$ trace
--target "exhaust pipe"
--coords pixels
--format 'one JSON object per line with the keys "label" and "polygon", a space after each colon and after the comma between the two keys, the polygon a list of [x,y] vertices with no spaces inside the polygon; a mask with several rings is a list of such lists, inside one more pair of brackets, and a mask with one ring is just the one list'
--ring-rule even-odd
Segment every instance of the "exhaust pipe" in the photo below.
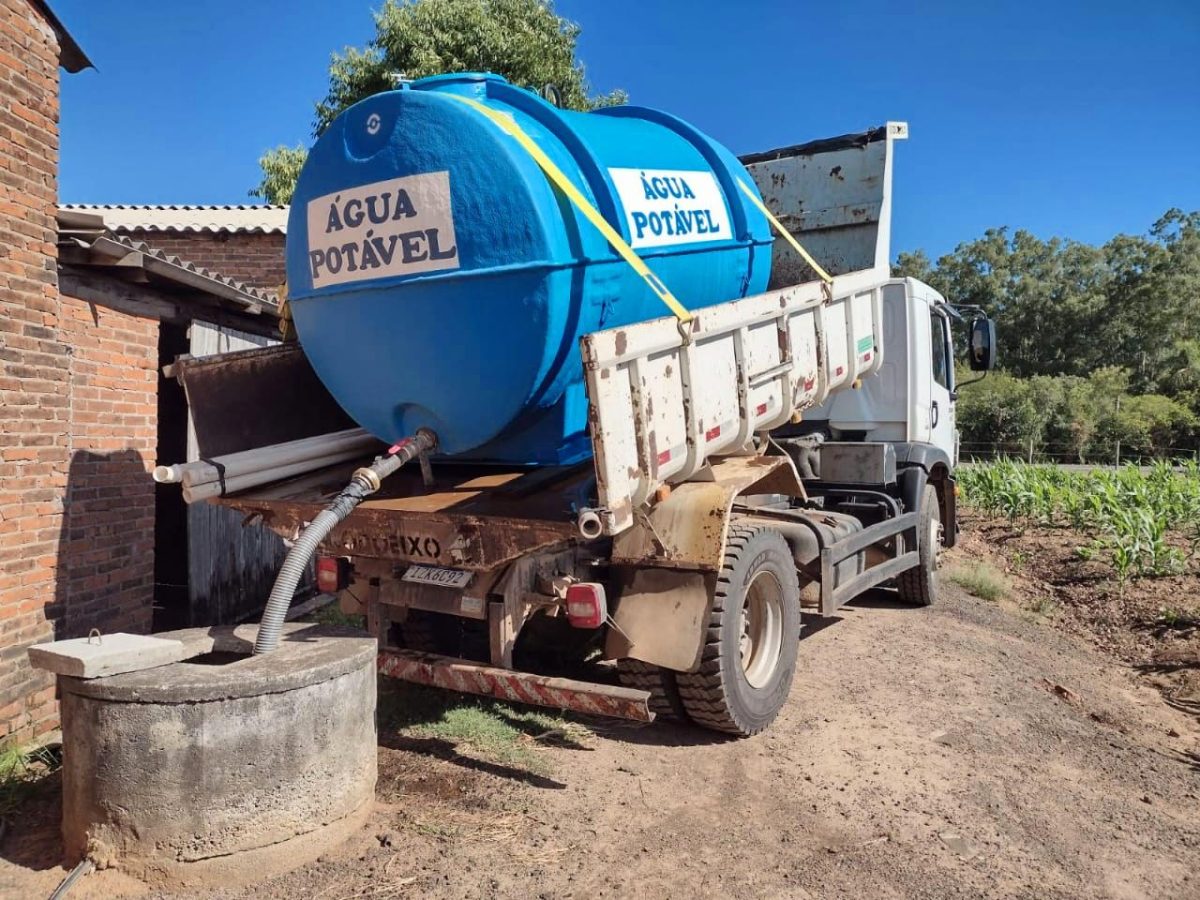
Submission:
{"label": "exhaust pipe", "polygon": [[586,509],[579,514],[577,521],[577,526],[580,533],[583,537],[590,540],[595,539],[601,536],[603,532],[603,523],[599,515],[594,510]]}

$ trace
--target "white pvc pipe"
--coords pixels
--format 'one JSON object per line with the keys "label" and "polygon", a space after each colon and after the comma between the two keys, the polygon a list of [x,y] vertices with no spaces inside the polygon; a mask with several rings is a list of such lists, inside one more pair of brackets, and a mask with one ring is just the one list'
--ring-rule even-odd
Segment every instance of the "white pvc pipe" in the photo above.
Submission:
{"label": "white pvc pipe", "polygon": [[323,456],[307,459],[288,465],[240,474],[224,479],[224,492],[220,481],[206,482],[190,487],[184,484],[183,491],[185,502],[191,503],[245,490],[275,481],[303,474],[363,456],[363,449],[359,447],[339,451]]}
{"label": "white pvc pipe", "polygon": [[365,452],[377,445],[379,441],[362,429],[351,429],[344,431],[287,442],[179,465],[159,468],[165,470],[186,486],[194,488],[205,483],[219,481],[223,472],[226,479],[250,473],[285,466],[337,452],[353,450]]}
{"label": "white pvc pipe", "polygon": [[182,475],[181,466],[178,464],[168,466],[164,465],[156,466],[152,473],[154,481],[158,483],[177,483],[181,481]]}

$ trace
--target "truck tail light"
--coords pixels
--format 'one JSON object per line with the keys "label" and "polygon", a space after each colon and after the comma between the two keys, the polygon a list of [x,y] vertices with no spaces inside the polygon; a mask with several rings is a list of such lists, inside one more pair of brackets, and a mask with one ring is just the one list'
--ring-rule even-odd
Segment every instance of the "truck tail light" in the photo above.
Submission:
{"label": "truck tail light", "polygon": [[349,582],[349,561],[345,559],[336,557],[320,557],[317,562],[317,586],[319,591],[323,593],[334,594],[346,588]]}
{"label": "truck tail light", "polygon": [[570,625],[577,628],[588,629],[600,627],[608,617],[606,594],[603,585],[595,583],[578,583],[570,586],[566,594],[567,616]]}

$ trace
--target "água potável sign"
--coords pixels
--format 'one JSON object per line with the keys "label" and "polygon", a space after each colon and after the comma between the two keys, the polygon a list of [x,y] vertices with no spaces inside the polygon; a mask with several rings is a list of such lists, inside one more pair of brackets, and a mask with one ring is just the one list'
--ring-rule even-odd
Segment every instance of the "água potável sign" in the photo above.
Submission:
{"label": "\u00e1gua pot\u00e1vel sign", "polygon": [[726,203],[720,186],[712,172],[700,170],[672,170],[609,168],[609,172],[624,209],[630,244],[634,248],[663,246],[730,239],[732,235]]}
{"label": "\u00e1gua pot\u00e1vel sign", "polygon": [[362,280],[458,268],[460,264],[452,215],[448,172],[442,171],[386,180],[318,197],[307,203],[308,260],[313,289]]}

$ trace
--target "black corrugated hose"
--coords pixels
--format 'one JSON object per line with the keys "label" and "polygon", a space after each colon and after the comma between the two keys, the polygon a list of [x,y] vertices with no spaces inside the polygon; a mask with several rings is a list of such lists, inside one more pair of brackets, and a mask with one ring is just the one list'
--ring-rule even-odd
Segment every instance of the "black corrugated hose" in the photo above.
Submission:
{"label": "black corrugated hose", "polygon": [[388,454],[375,459],[371,466],[356,470],[347,486],[327,508],[321,511],[299,536],[287,555],[274,584],[263,614],[254,648],[255,655],[270,652],[277,648],[285,619],[299,581],[319,545],[367,496],[379,490],[382,480],[422,453],[431,452],[437,445],[437,436],[432,430],[421,428],[415,435],[396,444]]}

